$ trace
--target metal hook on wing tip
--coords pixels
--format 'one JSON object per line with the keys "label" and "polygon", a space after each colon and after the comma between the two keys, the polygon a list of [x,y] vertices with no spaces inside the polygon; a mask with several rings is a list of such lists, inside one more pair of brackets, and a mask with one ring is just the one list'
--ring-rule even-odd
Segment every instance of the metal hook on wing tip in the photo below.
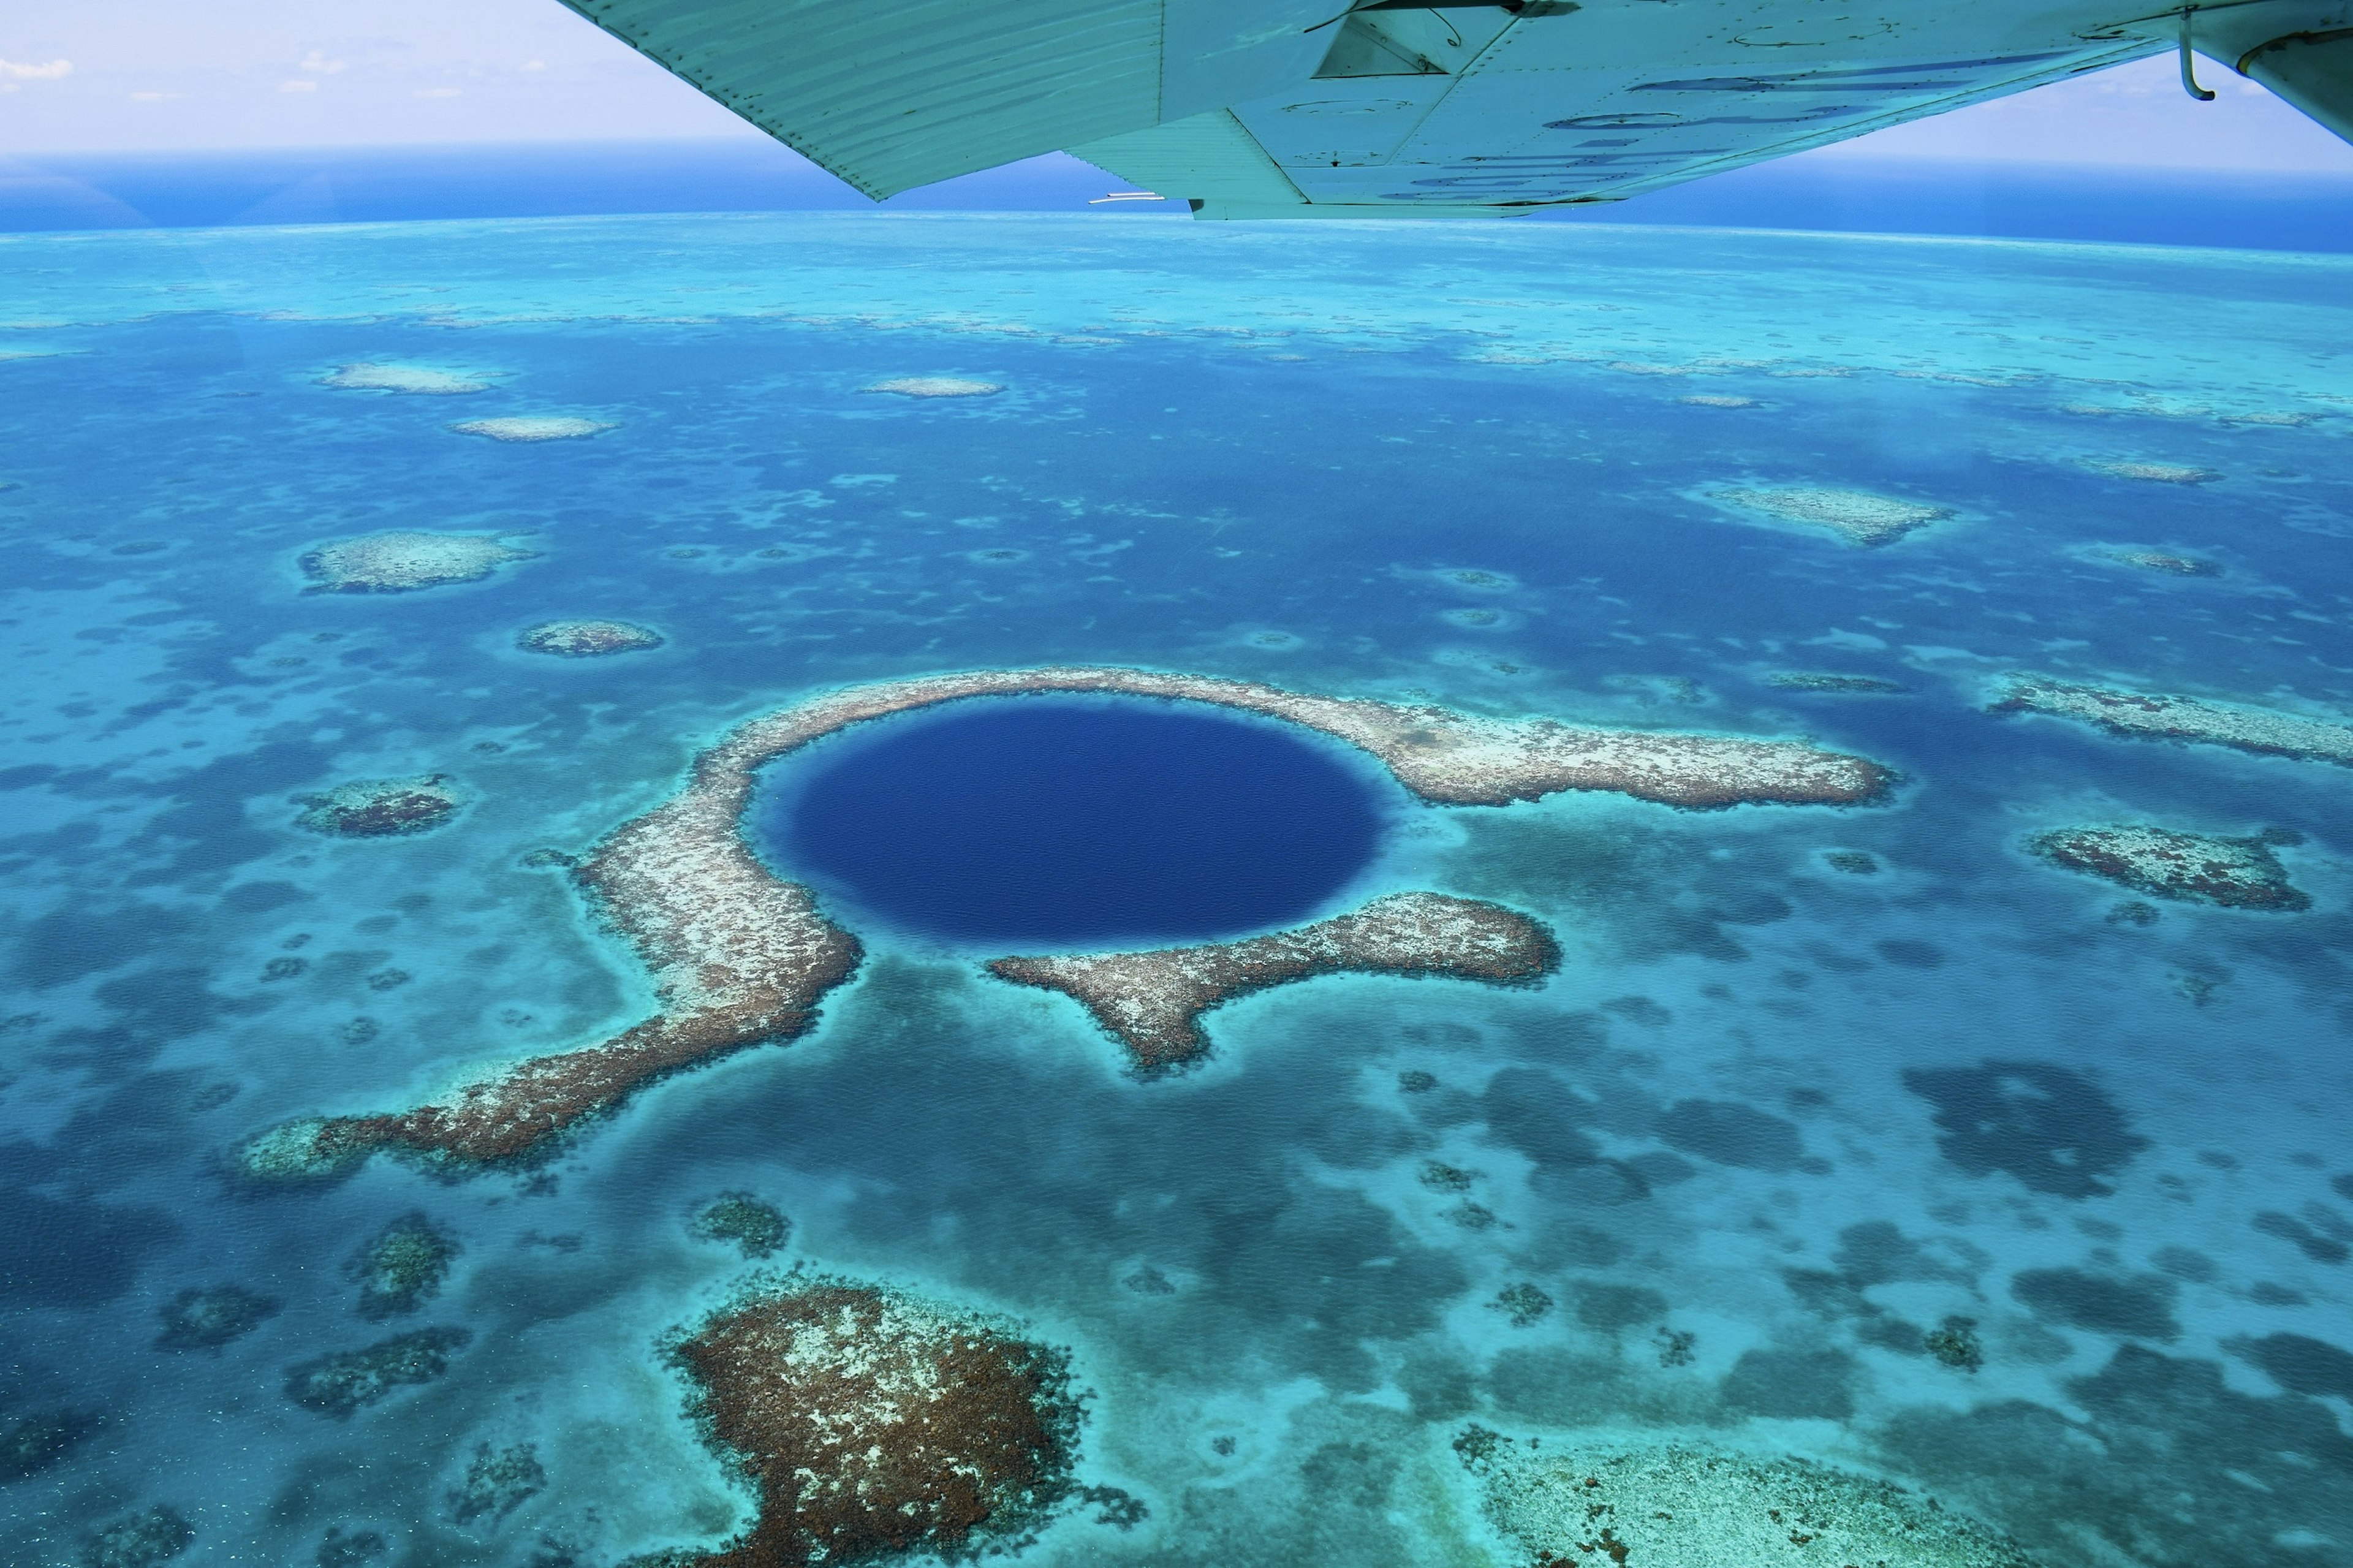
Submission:
{"label": "metal hook on wing tip", "polygon": [[2180,81],[2186,93],[2198,101],[2213,101],[2218,94],[2201,87],[2196,79],[2194,57],[2192,51],[2192,16],[2196,6],[2184,6],[2180,13],[2179,56]]}

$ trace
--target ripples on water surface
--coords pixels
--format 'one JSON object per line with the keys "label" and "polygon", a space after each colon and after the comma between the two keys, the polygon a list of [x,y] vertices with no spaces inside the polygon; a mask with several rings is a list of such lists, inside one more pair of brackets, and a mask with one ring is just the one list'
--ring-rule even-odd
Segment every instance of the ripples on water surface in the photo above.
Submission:
{"label": "ripples on water surface", "polygon": [[[1025,1551],[1033,1563],[1520,1564],[1545,1542],[1606,1556],[1535,1458],[1711,1444],[1761,1465],[1795,1454],[1925,1490],[2055,1564],[2353,1563],[2353,1138],[2347,1133],[2348,773],[2328,762],[2119,736],[2046,712],[1989,712],[2019,673],[2353,722],[2353,262],[2312,257],[1613,229],[1215,228],[1057,218],[801,215],[26,237],[0,240],[7,963],[0,1100],[0,1556],[12,1563],[594,1563],[718,1542],[744,1522],[742,1493],[690,1426],[664,1336],[702,1319],[764,1257],[1018,1320],[1092,1390],[1076,1479],[1142,1504],[1067,1507]],[[673,793],[691,755],[733,721],[846,682],[1050,661],[1131,663],[1499,715],[1810,739],[1902,770],[1887,805],[1687,813],[1603,795],[1402,814],[1374,879],[1495,900],[1550,922],[1566,962],[1539,989],[1341,976],[1265,993],[1212,1015],[1216,1056],[1190,1075],[1139,1083],[1073,1006],[881,930],[813,1036],[663,1082],[533,1173],[453,1181],[385,1159],[326,1187],[263,1188],[232,1173],[236,1148],[286,1119],[408,1105],[480,1064],[583,1044],[645,1014],[643,970],[585,915],[557,861]],[[2140,826],[2236,841],[2309,900],[2301,910],[2168,900],[2028,853],[2054,830]],[[321,545],[399,531],[492,539],[401,567],[462,576],[402,593],[317,593]],[[438,816],[343,838],[299,826],[342,784],[428,779]],[[383,1396],[353,1403],[349,1355],[414,1337]],[[912,377],[1000,386],[953,398],[861,391]]]}

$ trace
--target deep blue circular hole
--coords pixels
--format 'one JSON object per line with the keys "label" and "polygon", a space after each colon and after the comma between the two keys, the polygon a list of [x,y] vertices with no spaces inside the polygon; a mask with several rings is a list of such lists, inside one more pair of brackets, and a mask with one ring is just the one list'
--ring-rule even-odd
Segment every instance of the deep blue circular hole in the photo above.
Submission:
{"label": "deep blue circular hole", "polygon": [[860,913],[923,935],[975,945],[1068,947],[1212,940],[1297,921],[1317,913],[1371,863],[1403,793],[1370,763],[1334,742],[1268,721],[1165,700],[992,699],[869,723],[786,762],[764,779],[745,821],[754,845],[783,875],[808,883],[854,921]]}

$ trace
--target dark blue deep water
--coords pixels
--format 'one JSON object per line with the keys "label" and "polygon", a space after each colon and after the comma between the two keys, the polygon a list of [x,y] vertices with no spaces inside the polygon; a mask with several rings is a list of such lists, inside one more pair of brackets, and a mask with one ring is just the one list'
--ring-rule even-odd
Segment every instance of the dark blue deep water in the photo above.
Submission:
{"label": "dark blue deep water", "polygon": [[1084,702],[1032,699],[983,703],[881,723],[795,766],[753,805],[754,838],[785,873],[904,929],[963,942],[1069,944],[1215,938],[1289,922],[1314,913],[1365,869],[1377,853],[1387,813],[1368,774],[1324,744],[1264,723],[1153,701]]}

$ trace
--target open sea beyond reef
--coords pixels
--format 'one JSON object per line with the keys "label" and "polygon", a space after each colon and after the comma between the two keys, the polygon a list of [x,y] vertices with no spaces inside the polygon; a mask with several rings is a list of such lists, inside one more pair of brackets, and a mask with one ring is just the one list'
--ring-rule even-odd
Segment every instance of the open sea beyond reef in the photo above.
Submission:
{"label": "open sea beyond reef", "polygon": [[[1481,1478],[1491,1442],[1597,1455],[1673,1442],[1884,1478],[2008,1535],[2044,1568],[2325,1568],[2353,1563],[2353,823],[2346,767],[1992,710],[2018,674],[2353,721],[2353,257],[1650,227],[1136,224],[1049,214],[790,213],[0,236],[0,1560],[13,1565],[591,1568],[719,1545],[750,1519],[750,1493],[695,1425],[675,1342],[765,1268],[882,1284],[1063,1349],[1084,1405],[1071,1496],[1017,1546],[1029,1564],[1525,1566],[1537,1550]],[[525,1170],[470,1175],[380,1156],[329,1182],[262,1181],[237,1152],[291,1119],[405,1109],[493,1064],[603,1040],[652,1007],[646,968],[586,908],[565,865],[680,789],[692,758],[739,721],[858,682],[1052,664],[1133,665],[1502,718],[1806,741],[1898,772],[1881,803],[1689,811],[1592,792],[1492,807],[1423,805],[1357,751],[1274,721],[1148,703],[991,698],[832,738],[773,765],[746,823],[865,947],[810,1034],[665,1079]],[[1262,931],[1416,889],[1491,900],[1545,922],[1562,961],[1541,984],[1328,974],[1211,1011],[1204,1062],[1146,1079],[1070,998],[992,978],[984,957]],[[2126,825],[2240,840],[2309,901],[2265,909],[2152,896],[2029,851],[2051,830]],[[391,530],[498,537],[515,553],[473,580],[400,593],[306,592],[322,545]],[[1078,919],[1067,851],[1094,843],[1166,872],[1222,854],[1247,883],[1171,881],[1170,906]],[[458,808],[428,831],[351,838],[314,830],[337,785],[434,776]],[[1920,527],[1873,548],[1756,498],[1864,491]],[[1092,726],[1167,760],[1024,779],[1022,762]],[[659,645],[570,658],[521,646],[527,628],[577,618],[628,622]],[[960,861],[928,915],[923,865],[871,852],[920,827],[1014,859]],[[1034,858],[1043,924],[987,921],[988,868]],[[402,1333],[412,1363],[322,1395],[321,1366]],[[1764,1568],[1609,1542],[1588,1568]],[[871,390],[904,377],[978,384],[934,397]]]}

